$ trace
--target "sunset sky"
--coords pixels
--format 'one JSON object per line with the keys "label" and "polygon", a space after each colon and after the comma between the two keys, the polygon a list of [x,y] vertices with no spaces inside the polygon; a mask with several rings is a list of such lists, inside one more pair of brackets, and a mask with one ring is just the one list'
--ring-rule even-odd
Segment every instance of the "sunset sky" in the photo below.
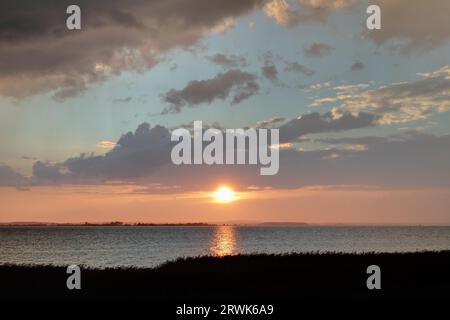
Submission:
{"label": "sunset sky", "polygon": [[[0,222],[27,221],[65,222],[103,222],[115,220],[130,222],[227,222],[293,221],[315,223],[361,223],[450,224],[450,18],[450,2],[445,0],[371,0],[382,9],[382,29],[370,31],[366,28],[368,2],[353,0],[257,0],[235,1],[211,0],[160,0],[150,1],[64,0],[20,1],[5,0],[0,3]],[[279,174],[272,176],[261,176],[257,165],[223,166],[174,166],[170,159],[170,131],[182,127],[190,128],[195,120],[202,120],[205,126],[219,128],[279,128],[281,141]],[[66,6],[78,3],[82,13],[82,29],[71,31],[66,28]],[[216,191],[226,185],[233,193],[232,198],[222,202]]]}

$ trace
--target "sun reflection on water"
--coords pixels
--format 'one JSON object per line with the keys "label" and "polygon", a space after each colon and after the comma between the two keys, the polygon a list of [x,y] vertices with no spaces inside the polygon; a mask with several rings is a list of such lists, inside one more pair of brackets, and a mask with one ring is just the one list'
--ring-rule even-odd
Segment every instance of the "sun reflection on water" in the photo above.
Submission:
{"label": "sun reflection on water", "polygon": [[210,249],[211,254],[215,256],[223,256],[236,254],[236,231],[234,226],[217,226],[214,231],[214,233]]}

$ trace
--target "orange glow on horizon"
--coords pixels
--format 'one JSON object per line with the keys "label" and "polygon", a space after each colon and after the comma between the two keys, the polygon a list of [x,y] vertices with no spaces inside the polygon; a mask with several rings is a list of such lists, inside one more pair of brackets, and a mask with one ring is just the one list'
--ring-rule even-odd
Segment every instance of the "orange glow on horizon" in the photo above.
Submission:
{"label": "orange glow on horizon", "polygon": [[[202,191],[179,193],[143,193],[134,186],[115,185],[87,186],[82,185],[57,187],[43,186],[36,186],[27,191],[22,191],[9,187],[0,187],[0,202],[2,206],[0,214],[0,223],[20,222],[99,223],[118,221],[129,223],[143,222],[148,223],[186,223],[195,222],[218,223],[285,221],[326,224],[331,223],[384,224],[449,224],[448,211],[450,204],[450,189],[408,190],[388,190],[370,189],[361,187],[356,190],[348,188],[334,188],[323,187],[282,190],[261,188],[238,191],[234,189],[235,185],[222,183],[215,188]],[[233,201],[226,203],[219,202],[213,193],[221,186],[229,186],[234,196]],[[425,220],[423,214],[425,208],[433,208]]]}

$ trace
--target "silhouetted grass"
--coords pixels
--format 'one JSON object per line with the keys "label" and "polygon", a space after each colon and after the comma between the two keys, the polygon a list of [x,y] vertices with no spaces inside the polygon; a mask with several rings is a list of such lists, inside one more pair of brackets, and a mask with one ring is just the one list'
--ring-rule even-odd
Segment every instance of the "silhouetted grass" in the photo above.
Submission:
{"label": "silhouetted grass", "polygon": [[[271,255],[265,254],[243,255],[220,257],[200,257],[179,259],[152,269],[134,268],[110,268],[102,269],[82,268],[82,289],[69,291],[66,287],[66,268],[61,266],[9,265],[0,265],[0,299],[144,299],[170,301],[208,300],[212,301],[227,300],[258,300],[271,301],[332,299],[337,300],[355,300],[378,299],[394,300],[427,299],[443,299],[450,300],[450,250],[437,252],[345,254],[341,253],[316,253]],[[368,290],[366,286],[366,268],[373,263],[381,267],[381,290]]]}

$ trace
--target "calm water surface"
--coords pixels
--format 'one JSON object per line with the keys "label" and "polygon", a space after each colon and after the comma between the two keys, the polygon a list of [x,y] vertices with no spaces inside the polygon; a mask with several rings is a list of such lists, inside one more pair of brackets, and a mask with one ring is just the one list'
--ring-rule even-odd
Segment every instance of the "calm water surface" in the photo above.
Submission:
{"label": "calm water surface", "polygon": [[207,227],[0,227],[0,263],[22,263],[67,265],[72,264],[83,264],[98,267],[125,266],[154,267],[166,261],[182,257],[204,255],[213,255],[218,256],[241,253],[276,253],[322,251],[357,252],[375,251],[380,252],[438,250],[450,249],[450,227],[259,227],[209,226]]}

